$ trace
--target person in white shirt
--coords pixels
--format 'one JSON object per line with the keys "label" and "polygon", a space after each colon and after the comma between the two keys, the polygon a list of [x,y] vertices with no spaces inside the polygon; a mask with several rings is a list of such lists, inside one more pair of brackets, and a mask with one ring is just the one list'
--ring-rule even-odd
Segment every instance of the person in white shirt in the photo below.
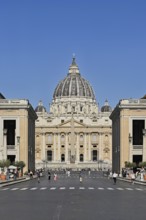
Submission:
{"label": "person in white shirt", "polygon": [[114,171],[113,176],[114,184],[116,184],[117,178],[117,173],[115,172]]}

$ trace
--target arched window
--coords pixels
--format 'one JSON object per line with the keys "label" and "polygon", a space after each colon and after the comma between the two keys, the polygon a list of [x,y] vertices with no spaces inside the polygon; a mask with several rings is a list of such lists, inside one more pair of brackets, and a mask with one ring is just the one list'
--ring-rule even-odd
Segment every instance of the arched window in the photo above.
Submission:
{"label": "arched window", "polygon": [[84,161],[84,157],[83,154],[80,154],[80,162],[83,162]]}

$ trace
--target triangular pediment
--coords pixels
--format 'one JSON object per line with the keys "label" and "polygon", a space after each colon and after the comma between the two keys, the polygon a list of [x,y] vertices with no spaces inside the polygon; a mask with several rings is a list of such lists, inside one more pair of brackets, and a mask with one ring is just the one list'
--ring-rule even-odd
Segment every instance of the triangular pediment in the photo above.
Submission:
{"label": "triangular pediment", "polygon": [[[71,120],[69,120],[63,123],[58,125],[60,127],[71,127]],[[86,125],[75,120],[74,121],[74,127],[86,127]]]}

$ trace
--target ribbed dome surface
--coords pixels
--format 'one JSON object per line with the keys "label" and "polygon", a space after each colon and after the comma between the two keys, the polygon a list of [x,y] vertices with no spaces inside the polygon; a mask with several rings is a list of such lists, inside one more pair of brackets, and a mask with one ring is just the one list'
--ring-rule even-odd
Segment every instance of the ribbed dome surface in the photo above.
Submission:
{"label": "ribbed dome surface", "polygon": [[53,98],[65,97],[69,97],[73,96],[78,97],[86,97],[90,98],[95,99],[94,93],[92,88],[88,81],[87,81],[82,77],[81,76],[79,72],[79,69],[75,61],[75,58],[73,58],[71,66],[70,66],[68,75],[65,78],[65,79],[60,82],[57,86],[54,93]]}

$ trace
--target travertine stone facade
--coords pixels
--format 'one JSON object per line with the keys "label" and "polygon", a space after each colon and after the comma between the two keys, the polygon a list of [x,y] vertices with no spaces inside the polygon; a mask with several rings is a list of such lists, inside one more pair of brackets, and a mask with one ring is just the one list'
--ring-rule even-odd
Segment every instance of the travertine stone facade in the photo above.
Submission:
{"label": "travertine stone facade", "polygon": [[112,149],[111,151],[112,141],[111,128],[112,124],[109,116],[111,113],[111,109],[107,101],[106,101],[104,106],[100,110],[95,98],[93,90],[88,81],[81,76],[79,69],[74,58],[73,57],[72,63],[69,68],[69,71],[67,75],[57,86],[54,92],[52,102],[48,113],[40,100],[36,111],[38,118],[36,121],[36,167],[48,166],[49,167],[67,168],[71,167],[78,168],[98,168],[102,166],[110,168],[112,159]]}
{"label": "travertine stone facade", "polygon": [[37,117],[37,116],[34,110],[30,104],[28,100],[12,99],[6,99],[2,96],[0,99],[0,160],[4,160],[9,159],[12,163],[15,161],[24,161],[26,165],[24,169],[24,171],[29,169],[34,170],[35,170],[35,121]]}
{"label": "travertine stone facade", "polygon": [[113,111],[110,117],[112,120],[112,142],[113,150],[112,148],[113,159],[112,163],[113,167],[113,170],[116,170],[117,172],[121,172],[121,168],[125,167],[125,162],[127,161],[131,162],[135,162],[138,166],[139,162],[146,161],[146,138],[145,134],[146,124],[146,100],[144,96],[144,98],[138,99],[130,99],[120,100],[119,102]]}

